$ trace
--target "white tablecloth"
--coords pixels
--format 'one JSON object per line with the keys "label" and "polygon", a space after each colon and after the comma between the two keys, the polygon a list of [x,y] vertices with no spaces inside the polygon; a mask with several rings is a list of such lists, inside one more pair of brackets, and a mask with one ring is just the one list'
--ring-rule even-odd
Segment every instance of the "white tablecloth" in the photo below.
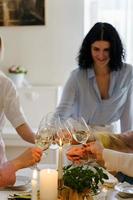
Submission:
{"label": "white tablecloth", "polygon": [[[94,200],[123,200],[123,198],[121,198],[117,195],[117,191],[116,191],[113,189],[103,189],[103,191],[99,194],[94,197]],[[0,200],[7,200],[9,195],[9,194],[14,193],[15,193],[15,191],[8,189],[10,190],[4,189],[1,188],[0,191]],[[32,169],[28,168],[27,169],[23,169],[18,171],[17,174],[17,176],[26,176],[31,177],[32,175],[32,171],[33,173]],[[53,165],[42,165],[38,167],[42,168],[40,169],[47,168],[55,168],[55,166]],[[133,198],[128,199],[130,198],[124,200],[133,200]]]}
{"label": "white tablecloth", "polygon": [[[94,197],[94,200],[123,200],[125,199],[120,198],[117,194],[117,192],[113,190],[108,190],[106,194],[102,194],[102,193]],[[16,192],[14,191],[8,191],[0,190],[0,199],[3,200],[7,200],[9,195],[10,194]],[[133,198],[128,199],[130,198],[126,199],[125,200],[133,200]]]}

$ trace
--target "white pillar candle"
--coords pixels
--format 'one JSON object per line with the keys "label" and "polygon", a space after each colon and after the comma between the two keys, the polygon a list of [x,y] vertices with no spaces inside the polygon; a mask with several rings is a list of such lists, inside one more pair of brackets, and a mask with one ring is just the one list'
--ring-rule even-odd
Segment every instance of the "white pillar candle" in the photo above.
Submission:
{"label": "white pillar candle", "polygon": [[62,179],[63,177],[63,153],[62,150],[63,152],[62,146],[62,142],[60,138],[59,144],[58,157],[58,179]]}
{"label": "white pillar candle", "polygon": [[58,174],[56,170],[52,169],[44,169],[40,171],[40,199],[43,200],[57,200],[58,186]]}
{"label": "white pillar candle", "polygon": [[35,169],[34,168],[31,182],[32,188],[32,200],[37,200],[37,196],[38,184],[38,171]]}

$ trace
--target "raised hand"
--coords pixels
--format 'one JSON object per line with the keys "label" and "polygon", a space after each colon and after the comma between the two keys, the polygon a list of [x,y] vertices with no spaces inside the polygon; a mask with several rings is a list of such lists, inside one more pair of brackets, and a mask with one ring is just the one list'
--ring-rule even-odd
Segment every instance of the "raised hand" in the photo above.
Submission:
{"label": "raised hand", "polygon": [[73,163],[80,164],[82,159],[86,156],[85,148],[80,146],[76,146],[78,147],[72,147],[68,150],[66,155],[67,155],[68,160],[72,161]]}
{"label": "raised hand", "polygon": [[15,172],[16,171],[19,169],[28,167],[33,165],[39,162],[41,158],[42,154],[42,150],[40,148],[36,147],[31,147],[29,148],[23,153],[15,159],[12,162],[15,168]]}

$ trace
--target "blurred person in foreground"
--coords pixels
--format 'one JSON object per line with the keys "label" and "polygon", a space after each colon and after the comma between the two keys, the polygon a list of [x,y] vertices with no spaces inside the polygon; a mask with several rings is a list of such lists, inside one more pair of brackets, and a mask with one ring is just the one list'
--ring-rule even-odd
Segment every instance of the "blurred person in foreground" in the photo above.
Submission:
{"label": "blurred person in foreground", "polygon": [[42,150],[40,148],[36,147],[30,147],[21,154],[14,159],[11,160],[3,163],[4,164],[0,164],[0,187],[5,187],[14,184],[16,180],[16,176],[15,173],[20,169],[24,168],[29,167],[40,161],[42,154]]}
{"label": "blurred person in foreground", "polygon": [[[26,141],[31,143],[35,143],[35,137],[34,133],[28,123],[24,115],[21,105],[20,106],[19,96],[15,86],[11,80],[1,71],[0,72],[0,89],[1,87],[0,96],[0,165],[7,161],[6,155],[5,152],[5,145],[2,136],[4,126],[7,118],[14,128],[20,137]],[[2,38],[0,36],[0,57],[1,59],[4,50]]]}

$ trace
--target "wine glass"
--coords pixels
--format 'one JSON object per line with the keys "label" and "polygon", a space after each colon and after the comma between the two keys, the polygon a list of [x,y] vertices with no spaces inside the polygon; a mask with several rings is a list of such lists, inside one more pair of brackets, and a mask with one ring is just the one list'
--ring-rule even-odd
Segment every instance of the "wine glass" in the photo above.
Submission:
{"label": "wine glass", "polygon": [[71,144],[72,138],[72,134],[68,127],[67,121],[61,120],[59,116],[57,117],[56,126],[56,132],[57,130],[56,136],[57,136],[56,140],[59,145],[60,140],[62,144],[63,145],[67,145]]}
{"label": "wine glass", "polygon": [[[37,132],[35,135],[35,145],[43,150],[43,152],[45,152],[44,156],[45,155],[46,157],[46,153],[45,151],[49,148],[52,143],[53,139],[53,133],[50,128],[51,127],[47,127],[46,123],[46,119],[47,118],[43,117],[40,122]],[[34,169],[35,167],[39,172],[39,169],[37,165],[38,164],[34,165]]]}
{"label": "wine glass", "polygon": [[63,120],[61,119],[59,115],[57,115],[56,118],[56,131],[55,140],[59,147],[58,150],[58,186],[59,188],[57,189],[62,190],[63,188],[63,180],[62,182],[63,174],[63,167],[64,165],[67,161],[66,153],[68,145],[70,144],[72,139],[72,135],[67,126],[67,123]]}
{"label": "wine glass", "polygon": [[59,122],[58,124],[59,115],[57,115],[57,114],[53,112],[48,112],[50,113],[47,113],[45,120],[46,127],[48,128],[51,133],[53,133],[53,139],[52,144],[50,148],[53,149],[57,149],[58,148],[57,143],[58,145],[57,136],[58,126]]}
{"label": "wine glass", "polygon": [[51,128],[47,126],[46,122],[46,118],[44,116],[40,122],[37,133],[36,132],[35,138],[35,142],[36,146],[41,148],[43,151],[47,150],[51,144],[53,140],[53,133]]}
{"label": "wine glass", "polygon": [[78,143],[85,144],[86,144],[91,134],[90,130],[88,126],[83,118],[83,117],[79,118],[75,118],[77,119],[71,118],[70,117],[67,121],[68,124],[74,140]]}
{"label": "wine glass", "polygon": [[[80,117],[75,119],[73,118],[69,118],[67,121],[67,122],[69,126],[69,128],[72,134],[73,138],[76,142],[80,144],[85,145],[89,142],[91,142],[95,140],[95,137],[91,131],[84,118],[82,117]],[[91,157],[93,156],[87,153],[81,160],[82,161],[84,162],[82,163],[94,162],[94,158]]]}
{"label": "wine glass", "polygon": [[67,122],[68,121],[66,121],[60,117],[57,113],[51,112],[46,115],[46,125],[51,131],[52,133],[53,131],[53,140],[52,144],[58,144],[59,146],[59,142],[61,139],[62,145],[69,144],[71,143],[72,135],[68,127]]}

